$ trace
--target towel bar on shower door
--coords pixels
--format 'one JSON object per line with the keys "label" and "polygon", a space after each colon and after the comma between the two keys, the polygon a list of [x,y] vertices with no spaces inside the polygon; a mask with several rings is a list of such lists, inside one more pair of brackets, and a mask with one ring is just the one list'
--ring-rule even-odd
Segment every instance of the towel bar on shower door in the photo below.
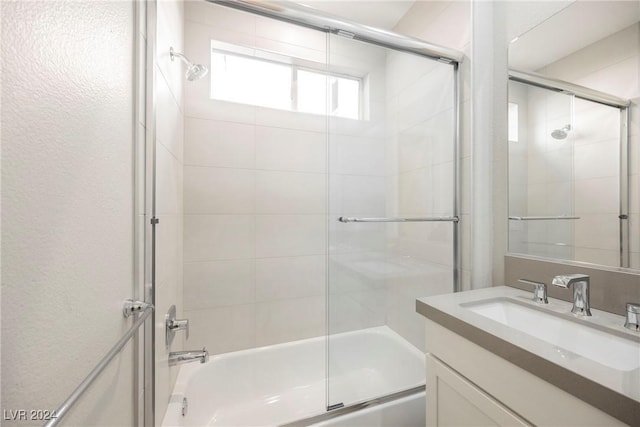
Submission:
{"label": "towel bar on shower door", "polygon": [[364,222],[455,222],[459,222],[459,219],[456,215],[451,217],[408,217],[374,218],[343,217],[339,217],[338,221],[343,223]]}

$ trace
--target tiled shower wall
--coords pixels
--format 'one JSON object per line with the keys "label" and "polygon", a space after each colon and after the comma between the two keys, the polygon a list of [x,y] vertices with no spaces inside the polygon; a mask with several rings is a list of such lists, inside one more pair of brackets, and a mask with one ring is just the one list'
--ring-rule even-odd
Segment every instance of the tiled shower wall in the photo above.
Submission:
{"label": "tiled shower wall", "polygon": [[[210,81],[208,77],[186,86],[185,149],[184,309],[191,322],[190,344],[205,347],[214,354],[322,335],[325,331],[326,182],[326,120],[324,116],[289,112],[209,99]],[[210,64],[211,40],[253,47],[325,63],[325,34],[202,2],[186,2],[185,31],[186,53],[194,62]]]}
{"label": "tiled shower wall", "polygon": [[[185,85],[184,254],[184,310],[191,323],[190,343],[219,353],[386,324],[419,347],[423,338],[414,309],[414,301],[417,296],[451,291],[451,224],[409,224],[420,228],[380,224],[341,224],[334,220],[339,216],[450,215],[452,163],[451,136],[452,72],[449,66],[334,36],[329,40],[330,56],[325,50],[326,34],[202,2],[185,3],[185,50],[194,63],[209,63],[211,39],[257,48],[310,61],[356,75],[364,75],[365,120],[339,119],[211,100],[208,78]],[[327,328],[325,285],[329,283],[329,320]],[[394,265],[409,274],[388,275]],[[326,278],[326,254],[332,278]]]}

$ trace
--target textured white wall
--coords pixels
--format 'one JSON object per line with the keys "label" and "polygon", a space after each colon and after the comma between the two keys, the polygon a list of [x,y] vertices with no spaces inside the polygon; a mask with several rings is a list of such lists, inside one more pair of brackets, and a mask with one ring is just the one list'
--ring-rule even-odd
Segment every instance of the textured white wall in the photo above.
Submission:
{"label": "textured white wall", "polygon": [[[133,5],[129,2],[2,2],[2,208],[2,410],[56,409],[133,322],[122,317],[122,302],[133,295],[133,99]],[[134,362],[130,343],[72,411],[67,421],[71,425],[131,425],[134,421]],[[41,421],[15,423],[16,425],[42,425]]]}

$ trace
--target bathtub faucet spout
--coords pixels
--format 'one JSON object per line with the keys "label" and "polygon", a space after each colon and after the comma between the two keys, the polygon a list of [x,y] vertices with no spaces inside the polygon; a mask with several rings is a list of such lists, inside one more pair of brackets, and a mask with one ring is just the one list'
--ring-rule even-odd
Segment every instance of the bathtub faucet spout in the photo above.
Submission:
{"label": "bathtub faucet spout", "polygon": [[200,351],[188,351],[170,352],[168,360],[169,366],[173,366],[185,363],[187,363],[199,360],[201,364],[202,363],[206,363],[209,359],[209,355],[207,350],[204,348]]}

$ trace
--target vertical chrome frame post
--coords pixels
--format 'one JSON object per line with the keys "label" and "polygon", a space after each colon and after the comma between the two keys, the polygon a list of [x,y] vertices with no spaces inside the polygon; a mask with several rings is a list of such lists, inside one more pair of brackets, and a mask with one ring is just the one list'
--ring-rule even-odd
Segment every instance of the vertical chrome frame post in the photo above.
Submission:
{"label": "vertical chrome frame post", "polygon": [[[146,115],[145,119],[146,135],[145,153],[146,157],[145,178],[146,183],[145,210],[145,301],[156,306],[155,286],[156,282],[155,272],[156,248],[156,111],[156,74],[155,70],[156,52],[157,0],[147,0],[146,5],[146,98]],[[155,427],[155,330],[156,314],[154,310],[151,321],[145,327],[145,355],[144,366],[145,389],[144,427]]]}
{"label": "vertical chrome frame post", "polygon": [[620,109],[620,205],[619,224],[620,240],[620,267],[630,267],[630,227],[629,210],[630,206],[629,181],[629,136],[630,108],[626,107]]}
{"label": "vertical chrome frame post", "polygon": [[462,289],[462,269],[461,262],[462,240],[460,210],[461,198],[461,164],[460,160],[462,129],[461,128],[461,115],[462,95],[461,93],[462,81],[459,62],[453,64],[454,82],[454,121],[455,131],[453,153],[454,160],[453,165],[454,180],[453,209],[452,216],[459,219],[453,223],[453,291],[459,293]]}

